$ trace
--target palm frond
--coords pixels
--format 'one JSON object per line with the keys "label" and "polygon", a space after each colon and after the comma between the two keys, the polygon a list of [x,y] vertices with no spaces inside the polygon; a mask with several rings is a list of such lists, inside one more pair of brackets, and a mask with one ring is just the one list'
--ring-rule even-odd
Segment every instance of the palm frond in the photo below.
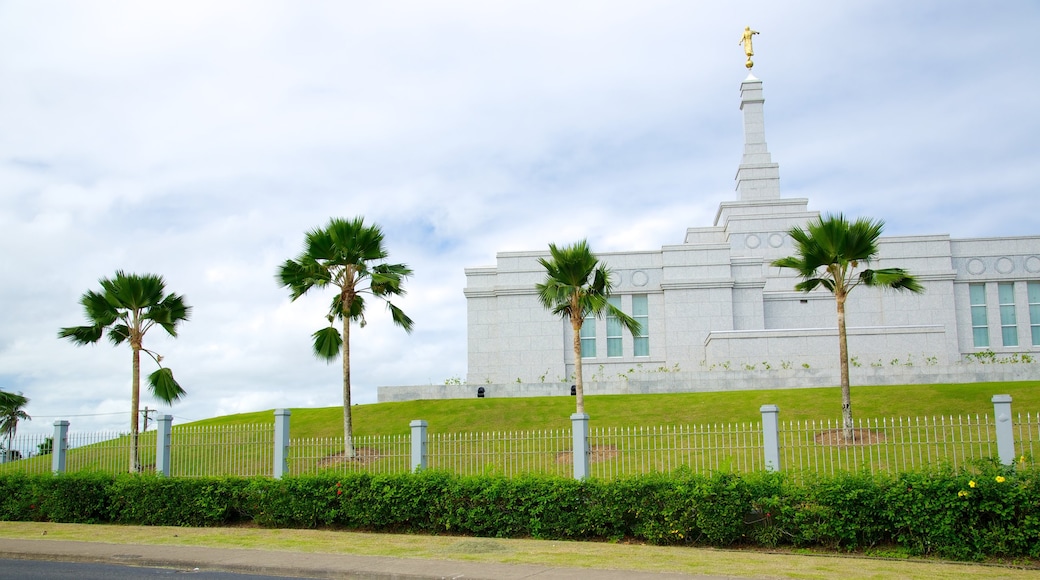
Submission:
{"label": "palm frond", "polygon": [[841,213],[833,215],[826,215],[810,220],[804,228],[794,227],[788,233],[794,243],[796,254],[772,261],[772,266],[794,270],[803,280],[794,287],[798,291],[809,292],[821,286],[831,292],[851,290],[856,284],[874,285],[874,274],[863,271],[855,278],[855,270],[876,260],[879,252],[878,240],[883,230],[884,221],[861,218],[851,222]]}
{"label": "palm frond", "polygon": [[611,272],[591,251],[586,240],[565,246],[549,245],[550,259],[539,258],[539,262],[546,271],[546,276],[543,282],[535,285],[539,299],[543,306],[555,315],[568,318],[577,311],[578,318],[583,318],[591,314],[599,317],[608,307],[608,299],[613,289]]}
{"label": "palm frond", "polygon": [[109,279],[102,278],[99,281],[105,292],[105,298],[114,309],[138,310],[148,308],[162,301],[165,290],[165,282],[161,276],[153,274],[144,274],[140,275],[126,272],[119,270],[113,278]]}
{"label": "palm frond", "polygon": [[0,407],[8,408],[9,407],[22,407],[29,403],[29,399],[20,393],[17,394],[4,391],[0,391]]}
{"label": "palm frond", "polygon": [[109,340],[115,345],[119,345],[130,339],[131,331],[127,325],[123,324],[113,326],[109,331],[108,336]]}
{"label": "palm frond", "polygon": [[177,337],[177,324],[189,319],[191,311],[191,307],[186,303],[183,296],[171,293],[164,298],[162,302],[147,309],[141,318],[146,320],[150,320],[161,326],[170,336]]}
{"label": "palm frond", "polygon": [[312,334],[313,342],[313,352],[317,357],[330,362],[338,357],[343,344],[342,336],[337,328],[330,326],[321,329]]}
{"label": "palm frond", "polygon": [[923,287],[914,276],[910,275],[907,271],[901,268],[888,268],[890,269],[864,270],[860,275],[860,279],[864,285],[871,286],[889,288],[900,290],[905,290],[916,293],[920,293],[924,291]]}
{"label": "palm frond", "polygon": [[148,378],[149,388],[153,395],[159,400],[169,404],[182,398],[187,393],[174,378],[172,370],[168,368],[160,367],[159,369],[150,374]]}
{"label": "palm frond", "polygon": [[387,307],[391,314],[393,322],[397,325],[403,328],[406,332],[411,333],[413,329],[414,321],[409,317],[398,307],[388,301],[386,303]]}
{"label": "palm frond", "polygon": [[118,317],[118,311],[106,298],[104,294],[92,291],[88,291],[81,297],[80,302],[83,306],[88,320],[103,327],[107,326],[115,322]]}
{"label": "palm frond", "polygon": [[305,294],[314,286],[322,287],[329,283],[331,276],[329,270],[321,266],[311,256],[301,256],[298,261],[286,260],[280,268],[276,276],[281,286],[290,288],[291,300],[295,300]]}
{"label": "palm frond", "polygon": [[100,325],[90,326],[66,327],[61,329],[58,334],[58,338],[66,338],[71,340],[75,343],[81,345],[96,343],[102,336],[104,332],[104,327]]}
{"label": "palm frond", "polygon": [[606,308],[608,315],[618,320],[624,328],[628,330],[633,336],[639,335],[641,332],[641,325],[637,320],[612,304],[608,302]]}

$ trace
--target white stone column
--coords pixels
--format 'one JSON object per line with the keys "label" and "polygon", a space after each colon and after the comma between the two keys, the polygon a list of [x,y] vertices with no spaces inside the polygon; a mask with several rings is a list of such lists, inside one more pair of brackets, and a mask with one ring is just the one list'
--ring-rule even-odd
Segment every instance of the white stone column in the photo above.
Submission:
{"label": "white stone column", "polygon": [[156,459],[156,470],[158,474],[166,477],[170,476],[171,449],[172,431],[172,421],[173,417],[170,415],[162,415],[157,418]]}
{"label": "white stone column", "polygon": [[424,420],[414,420],[410,422],[411,432],[411,469],[413,473],[427,468],[427,449],[428,441],[427,437],[428,423]]}
{"label": "white stone column", "polygon": [[279,479],[288,473],[288,454],[290,427],[290,420],[291,412],[287,409],[276,409],[274,413],[275,417],[273,477]]}
{"label": "white stone column", "polygon": [[589,464],[590,450],[588,442],[589,427],[588,424],[590,416],[585,413],[575,413],[571,415],[573,443],[573,460],[574,478],[579,480],[587,478],[589,473]]}
{"label": "white stone column", "polygon": [[66,420],[54,421],[54,429],[52,443],[52,472],[55,474],[61,474],[65,472],[66,468],[66,458],[68,446],[67,438],[68,430],[70,423]]}
{"label": "white stone column", "polygon": [[1005,465],[1010,465],[1014,463],[1015,455],[1012,414],[1011,408],[1012,396],[1005,394],[993,395],[991,400],[994,406],[994,413],[996,428],[998,455],[1000,462]]}
{"label": "white stone column", "polygon": [[765,469],[768,471],[778,471],[780,467],[779,440],[778,435],[778,421],[779,407],[776,405],[767,405],[760,406],[762,421],[763,444]]}

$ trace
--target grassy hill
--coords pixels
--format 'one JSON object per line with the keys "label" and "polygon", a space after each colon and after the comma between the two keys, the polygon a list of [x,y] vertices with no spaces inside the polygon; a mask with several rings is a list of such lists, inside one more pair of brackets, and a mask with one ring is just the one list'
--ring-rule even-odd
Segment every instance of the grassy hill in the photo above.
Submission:
{"label": "grassy hill", "polygon": [[[840,416],[840,389],[821,388],[642,395],[606,395],[586,397],[586,409],[593,427],[650,426],[748,422],[760,419],[759,407],[764,404],[779,405],[781,421],[800,420],[837,420]],[[359,436],[406,434],[412,419],[426,420],[432,433],[509,431],[570,428],[569,415],[574,412],[574,398],[560,397],[427,400],[354,406],[355,434]],[[1011,394],[1014,412],[1037,414],[1040,410],[1040,381],[1023,382],[885,386],[853,386],[853,415],[858,418],[936,416],[992,414],[992,395]],[[342,434],[342,407],[292,409],[292,437],[336,437]],[[190,425],[232,425],[273,423],[273,410],[232,415],[195,422]]]}

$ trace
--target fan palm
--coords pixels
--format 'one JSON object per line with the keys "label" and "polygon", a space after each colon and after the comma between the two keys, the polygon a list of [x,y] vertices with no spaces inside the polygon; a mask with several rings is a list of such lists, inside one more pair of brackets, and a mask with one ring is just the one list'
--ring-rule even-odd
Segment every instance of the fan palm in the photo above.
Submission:
{"label": "fan palm", "polygon": [[158,325],[171,336],[176,337],[178,324],[189,319],[191,309],[180,294],[166,293],[164,280],[161,276],[150,274],[139,275],[117,271],[114,277],[100,279],[101,291],[88,291],[82,295],[80,302],[84,308],[89,325],[63,328],[58,333],[59,338],[66,338],[79,345],[97,343],[106,332],[109,340],[116,346],[128,341],[132,350],[132,381],[130,435],[130,472],[140,472],[138,444],[140,405],[140,352],[146,353],[155,361],[159,368],[148,376],[149,389],[156,398],[166,403],[171,403],[181,398],[185,392],[174,378],[171,369],[162,366],[162,356],[143,347],[143,341],[147,331]]}
{"label": "fan palm", "polygon": [[31,420],[30,416],[23,410],[30,400],[22,395],[0,391],[0,436],[7,436],[7,445],[0,462],[5,462],[15,458],[12,446],[19,420]]}
{"label": "fan palm", "polygon": [[545,282],[536,285],[539,298],[545,308],[551,310],[553,314],[570,321],[573,333],[572,339],[575,365],[575,379],[576,413],[584,413],[583,379],[580,332],[585,319],[590,313],[598,317],[605,309],[634,335],[640,331],[640,324],[608,301],[613,289],[610,270],[591,252],[586,239],[561,248],[550,242],[550,259],[539,258],[539,262],[546,270]]}
{"label": "fan palm", "polygon": [[924,292],[917,279],[902,268],[873,269],[867,268],[858,270],[861,266],[866,267],[879,256],[878,241],[884,227],[884,221],[861,218],[850,222],[841,214],[820,217],[810,221],[804,230],[796,226],[788,232],[795,244],[796,254],[773,261],[772,266],[793,269],[803,279],[794,286],[797,291],[810,292],[821,286],[834,294],[837,314],[843,429],[844,438],[851,441],[854,437],[849,379],[849,360],[846,329],[846,301],[849,293],[859,285],[889,288],[917,293]]}
{"label": "fan palm", "polygon": [[[336,287],[327,316],[330,325],[313,333],[313,349],[316,356],[330,362],[342,353],[342,384],[345,457],[356,458],[352,434],[350,363],[350,323],[355,322],[364,327],[364,295],[380,298],[385,302],[394,323],[410,333],[414,322],[399,308],[389,301],[389,297],[406,294],[401,282],[413,273],[406,265],[385,263],[388,253],[384,246],[384,234],[377,225],[366,225],[360,216],[350,220],[332,218],[326,227],[314,229],[306,234],[304,251],[294,260],[285,260],[276,277],[282,286],[289,288],[293,302],[313,288]],[[338,319],[342,322],[342,334],[335,324]]]}

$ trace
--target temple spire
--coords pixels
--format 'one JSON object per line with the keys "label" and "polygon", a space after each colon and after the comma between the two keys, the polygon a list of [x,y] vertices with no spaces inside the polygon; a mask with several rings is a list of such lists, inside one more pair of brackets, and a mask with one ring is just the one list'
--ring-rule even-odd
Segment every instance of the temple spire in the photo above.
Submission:
{"label": "temple spire", "polygon": [[779,165],[772,162],[765,138],[762,81],[749,73],[741,85],[741,103],[740,108],[743,113],[745,143],[743,157],[736,174],[736,186],[739,201],[775,200],[780,198],[779,183]]}

